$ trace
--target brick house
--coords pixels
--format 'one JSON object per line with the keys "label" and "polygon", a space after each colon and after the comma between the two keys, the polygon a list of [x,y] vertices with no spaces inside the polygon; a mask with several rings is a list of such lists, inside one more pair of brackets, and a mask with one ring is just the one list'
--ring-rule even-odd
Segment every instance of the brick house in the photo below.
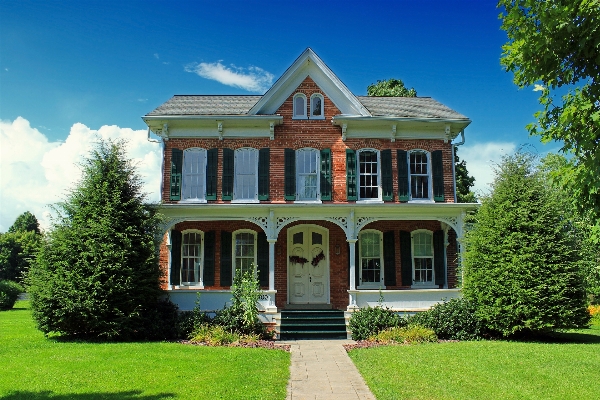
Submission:
{"label": "brick house", "polygon": [[230,299],[230,288],[236,269],[248,270],[256,264],[263,293],[260,302],[264,322],[275,323],[284,309],[298,307],[351,310],[376,303],[382,294],[386,305],[400,311],[423,310],[445,298],[457,297],[457,266],[465,213],[477,205],[456,203],[452,141],[471,123],[469,119],[430,98],[407,98],[355,96],[311,49],[306,49],[263,96],[175,96],[142,118],[151,130],[163,140],[162,212],[166,217],[159,261],[165,272],[164,288],[181,309],[192,309],[200,292],[200,307],[209,310],[221,309]]}

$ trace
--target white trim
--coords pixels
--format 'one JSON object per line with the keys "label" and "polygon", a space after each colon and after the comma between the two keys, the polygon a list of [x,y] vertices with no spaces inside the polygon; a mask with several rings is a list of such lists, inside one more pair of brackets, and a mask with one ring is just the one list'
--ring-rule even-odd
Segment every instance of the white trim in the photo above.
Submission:
{"label": "white trim", "polygon": [[[180,283],[178,287],[194,288],[199,289],[203,289],[204,287],[203,281],[204,263],[204,231],[197,229],[187,229],[182,231],[181,230],[180,267]],[[200,255],[197,267],[194,272],[197,274],[197,281],[185,281],[185,283],[183,279],[184,259],[184,253],[183,249],[185,244],[184,239],[186,234],[190,234],[195,233],[200,235],[200,250],[199,248]]]}
{"label": "white trim", "polygon": [[[357,202],[383,202],[382,195],[381,170],[381,162],[380,151],[376,149],[370,148],[363,148],[356,151],[356,175],[357,197]],[[370,197],[366,198],[362,198],[360,195],[360,191],[361,187],[360,182],[360,152],[375,152],[377,159],[377,186],[378,198],[372,198]]]}
{"label": "white trim", "polygon": [[[431,161],[431,152],[421,149],[413,149],[408,151],[407,152],[408,173],[409,195],[409,202],[424,202],[431,203],[435,202],[433,198],[432,166]],[[423,153],[427,158],[427,185],[428,197],[424,198],[417,198],[413,199],[412,186],[412,179],[413,175],[411,172],[411,155],[414,153]],[[416,176],[424,176],[424,174],[413,174]]]}
{"label": "white trim", "polygon": [[[324,108],[325,105],[324,100],[324,96],[320,93],[313,93],[310,98],[310,108],[309,106],[310,112],[309,119],[317,120],[321,120],[325,119],[325,115]],[[313,115],[313,99],[315,98],[320,98],[321,102],[321,110],[320,114],[317,115]]]}
{"label": "white trim", "polygon": [[[366,229],[362,230],[358,233],[358,248],[359,252],[358,257],[358,264],[357,266],[359,274],[358,273],[359,279],[357,283],[357,289],[385,289],[384,280],[384,257],[383,238],[383,234],[381,231],[374,229]],[[379,251],[380,273],[380,282],[372,282],[362,283],[362,260],[363,248],[361,245],[361,235],[369,233],[374,233],[378,234],[379,238]]]}
{"label": "white trim", "polygon": [[[316,149],[307,147],[295,150],[295,164],[296,198],[295,202],[297,203],[308,202],[313,203],[317,202],[321,203],[320,182],[320,177],[321,173],[320,166],[321,162],[320,157],[320,151]],[[298,166],[300,159],[299,154],[308,152],[312,158],[313,154],[315,156],[316,178],[316,195],[314,199],[306,198],[300,198],[300,174]],[[310,175],[312,174],[303,173],[306,175]]]}
{"label": "white trim", "polygon": [[[307,98],[305,94],[300,92],[294,94],[292,102],[293,106],[293,108],[292,119],[297,120],[304,120],[308,119],[307,114]],[[301,114],[297,114],[297,109],[296,102],[298,98],[302,98],[304,103],[304,105],[302,109],[303,113]]]}

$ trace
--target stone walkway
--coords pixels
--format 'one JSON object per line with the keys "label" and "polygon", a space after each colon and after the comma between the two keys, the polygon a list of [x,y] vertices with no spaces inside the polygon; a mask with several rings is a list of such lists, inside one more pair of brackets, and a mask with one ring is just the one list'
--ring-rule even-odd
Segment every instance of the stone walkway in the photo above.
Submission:
{"label": "stone walkway", "polygon": [[341,345],[352,342],[348,340],[298,340],[281,342],[291,346],[291,363],[290,370],[291,374],[287,389],[287,400],[311,399],[309,400],[368,399],[376,400],[365,382]]}

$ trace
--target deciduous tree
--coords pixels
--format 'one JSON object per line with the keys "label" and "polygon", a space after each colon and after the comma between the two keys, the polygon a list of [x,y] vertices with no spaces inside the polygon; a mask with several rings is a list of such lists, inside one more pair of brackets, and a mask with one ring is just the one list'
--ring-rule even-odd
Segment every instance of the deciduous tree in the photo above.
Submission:
{"label": "deciduous tree", "polygon": [[377,83],[369,85],[367,88],[367,92],[368,96],[400,97],[416,97],[418,92],[413,88],[406,88],[402,80],[393,78],[386,80],[378,80]]}

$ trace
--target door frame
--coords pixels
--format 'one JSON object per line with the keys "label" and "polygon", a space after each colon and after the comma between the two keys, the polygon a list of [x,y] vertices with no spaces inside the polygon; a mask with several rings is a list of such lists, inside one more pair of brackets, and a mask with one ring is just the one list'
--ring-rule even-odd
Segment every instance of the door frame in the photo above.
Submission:
{"label": "door frame", "polygon": [[[330,293],[330,287],[331,283],[330,270],[329,243],[329,229],[315,224],[300,224],[287,229],[286,258],[287,270],[287,298],[286,305],[295,304],[331,304]],[[291,264],[289,257],[290,250],[292,246],[293,234],[303,230],[308,230],[311,229],[315,229],[324,235],[324,241],[323,245],[325,258],[325,271],[324,275],[328,278],[325,287],[325,291],[326,303],[290,303],[291,278],[292,274],[291,269]]]}

